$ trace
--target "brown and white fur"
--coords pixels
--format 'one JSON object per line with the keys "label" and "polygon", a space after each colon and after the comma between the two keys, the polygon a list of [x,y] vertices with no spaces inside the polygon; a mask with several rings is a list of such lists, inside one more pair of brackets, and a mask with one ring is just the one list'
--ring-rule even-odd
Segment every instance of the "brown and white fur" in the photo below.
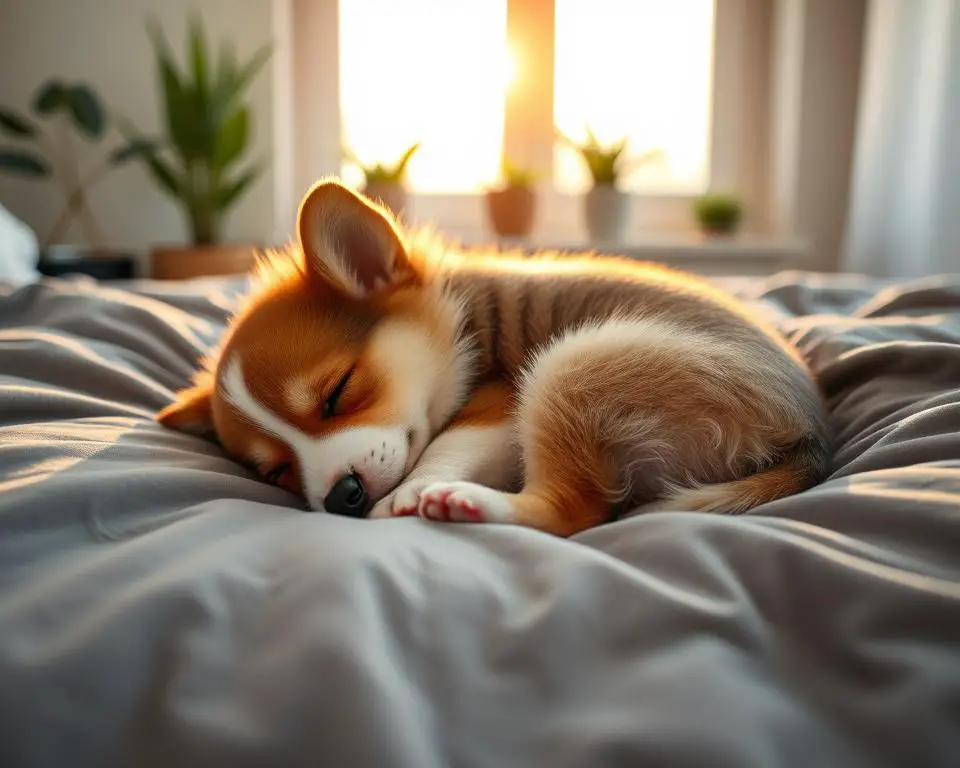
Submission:
{"label": "brown and white fur", "polygon": [[[418,240],[404,231],[386,210],[330,179],[316,183],[300,204],[297,245],[263,258],[260,285],[234,319],[217,354],[158,419],[172,428],[215,434],[227,452],[320,509],[335,482],[349,472],[361,478],[373,504],[370,518],[417,514],[430,520],[513,523],[568,537],[633,508],[737,513],[807,488],[824,478],[830,465],[830,442],[820,393],[798,352],[736,300],[693,276],[632,260],[592,255],[527,257],[468,252]],[[346,372],[352,371],[333,409],[323,405]]]}

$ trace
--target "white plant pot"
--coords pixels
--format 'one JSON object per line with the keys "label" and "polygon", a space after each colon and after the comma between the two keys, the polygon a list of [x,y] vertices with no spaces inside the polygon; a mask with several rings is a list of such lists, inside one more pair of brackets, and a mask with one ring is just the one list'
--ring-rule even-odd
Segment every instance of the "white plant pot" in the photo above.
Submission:
{"label": "white plant pot", "polygon": [[587,231],[591,242],[614,243],[622,243],[625,239],[629,218],[629,196],[612,185],[595,185],[584,195],[584,216]]}
{"label": "white plant pot", "polygon": [[407,194],[403,184],[375,182],[364,186],[363,193],[368,197],[377,202],[381,203],[391,210],[398,217],[403,216],[407,205]]}

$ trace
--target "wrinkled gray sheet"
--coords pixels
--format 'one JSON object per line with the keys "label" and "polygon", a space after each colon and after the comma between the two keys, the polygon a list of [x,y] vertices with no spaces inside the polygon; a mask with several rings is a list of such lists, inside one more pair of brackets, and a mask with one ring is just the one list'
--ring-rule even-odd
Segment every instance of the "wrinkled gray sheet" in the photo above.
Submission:
{"label": "wrinkled gray sheet", "polygon": [[214,282],[182,286],[136,283],[120,288],[62,281],[0,291],[0,766],[551,766],[958,766],[960,756],[960,275],[894,286],[860,279],[789,274],[735,284],[739,293],[775,313],[821,375],[840,442],[834,474],[823,486],[739,518],[673,513],[634,517],[564,540],[512,527],[431,524],[414,519],[359,521],[299,512],[296,498],[259,482],[203,440],[166,431],[150,421],[221,331],[238,284]]}

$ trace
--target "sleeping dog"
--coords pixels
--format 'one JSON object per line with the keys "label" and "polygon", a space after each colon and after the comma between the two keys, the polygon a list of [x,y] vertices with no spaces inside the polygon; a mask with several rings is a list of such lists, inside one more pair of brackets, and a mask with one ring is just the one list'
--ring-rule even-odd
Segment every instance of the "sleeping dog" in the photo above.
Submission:
{"label": "sleeping dog", "polygon": [[733,513],[803,490],[825,478],[830,462],[830,442],[823,403],[814,378],[796,350],[735,298],[688,274],[614,256],[540,254],[532,257],[462,251],[401,227],[388,210],[333,180],[320,180],[300,204],[295,245],[261,255],[257,286],[232,321],[218,350],[205,360],[192,385],[157,415],[160,422],[174,429],[214,434],[227,452],[273,482],[303,496],[311,509],[372,519],[412,515],[438,521],[518,524],[565,537],[609,520],[626,508]]}

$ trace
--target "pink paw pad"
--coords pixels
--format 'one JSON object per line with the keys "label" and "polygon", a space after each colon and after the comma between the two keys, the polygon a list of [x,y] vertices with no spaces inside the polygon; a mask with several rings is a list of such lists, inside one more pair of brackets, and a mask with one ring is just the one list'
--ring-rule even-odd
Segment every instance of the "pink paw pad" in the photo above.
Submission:
{"label": "pink paw pad", "polygon": [[443,490],[422,494],[420,502],[420,513],[425,517],[435,520],[450,521],[450,510],[448,505],[448,501],[451,491],[447,490]]}
{"label": "pink paw pad", "polygon": [[440,521],[449,522],[482,523],[510,521],[512,512],[509,501],[501,492],[469,482],[463,481],[435,483],[427,487],[420,495],[419,514],[423,518]]}
{"label": "pink paw pad", "polygon": [[420,508],[420,514],[429,519],[447,522],[484,522],[483,511],[473,503],[463,498],[454,490],[444,488],[428,492],[421,497]]}
{"label": "pink paw pad", "polygon": [[473,522],[483,522],[483,517],[482,513],[478,508],[466,501],[461,499],[447,500],[448,508],[448,513],[450,517],[458,520]]}

